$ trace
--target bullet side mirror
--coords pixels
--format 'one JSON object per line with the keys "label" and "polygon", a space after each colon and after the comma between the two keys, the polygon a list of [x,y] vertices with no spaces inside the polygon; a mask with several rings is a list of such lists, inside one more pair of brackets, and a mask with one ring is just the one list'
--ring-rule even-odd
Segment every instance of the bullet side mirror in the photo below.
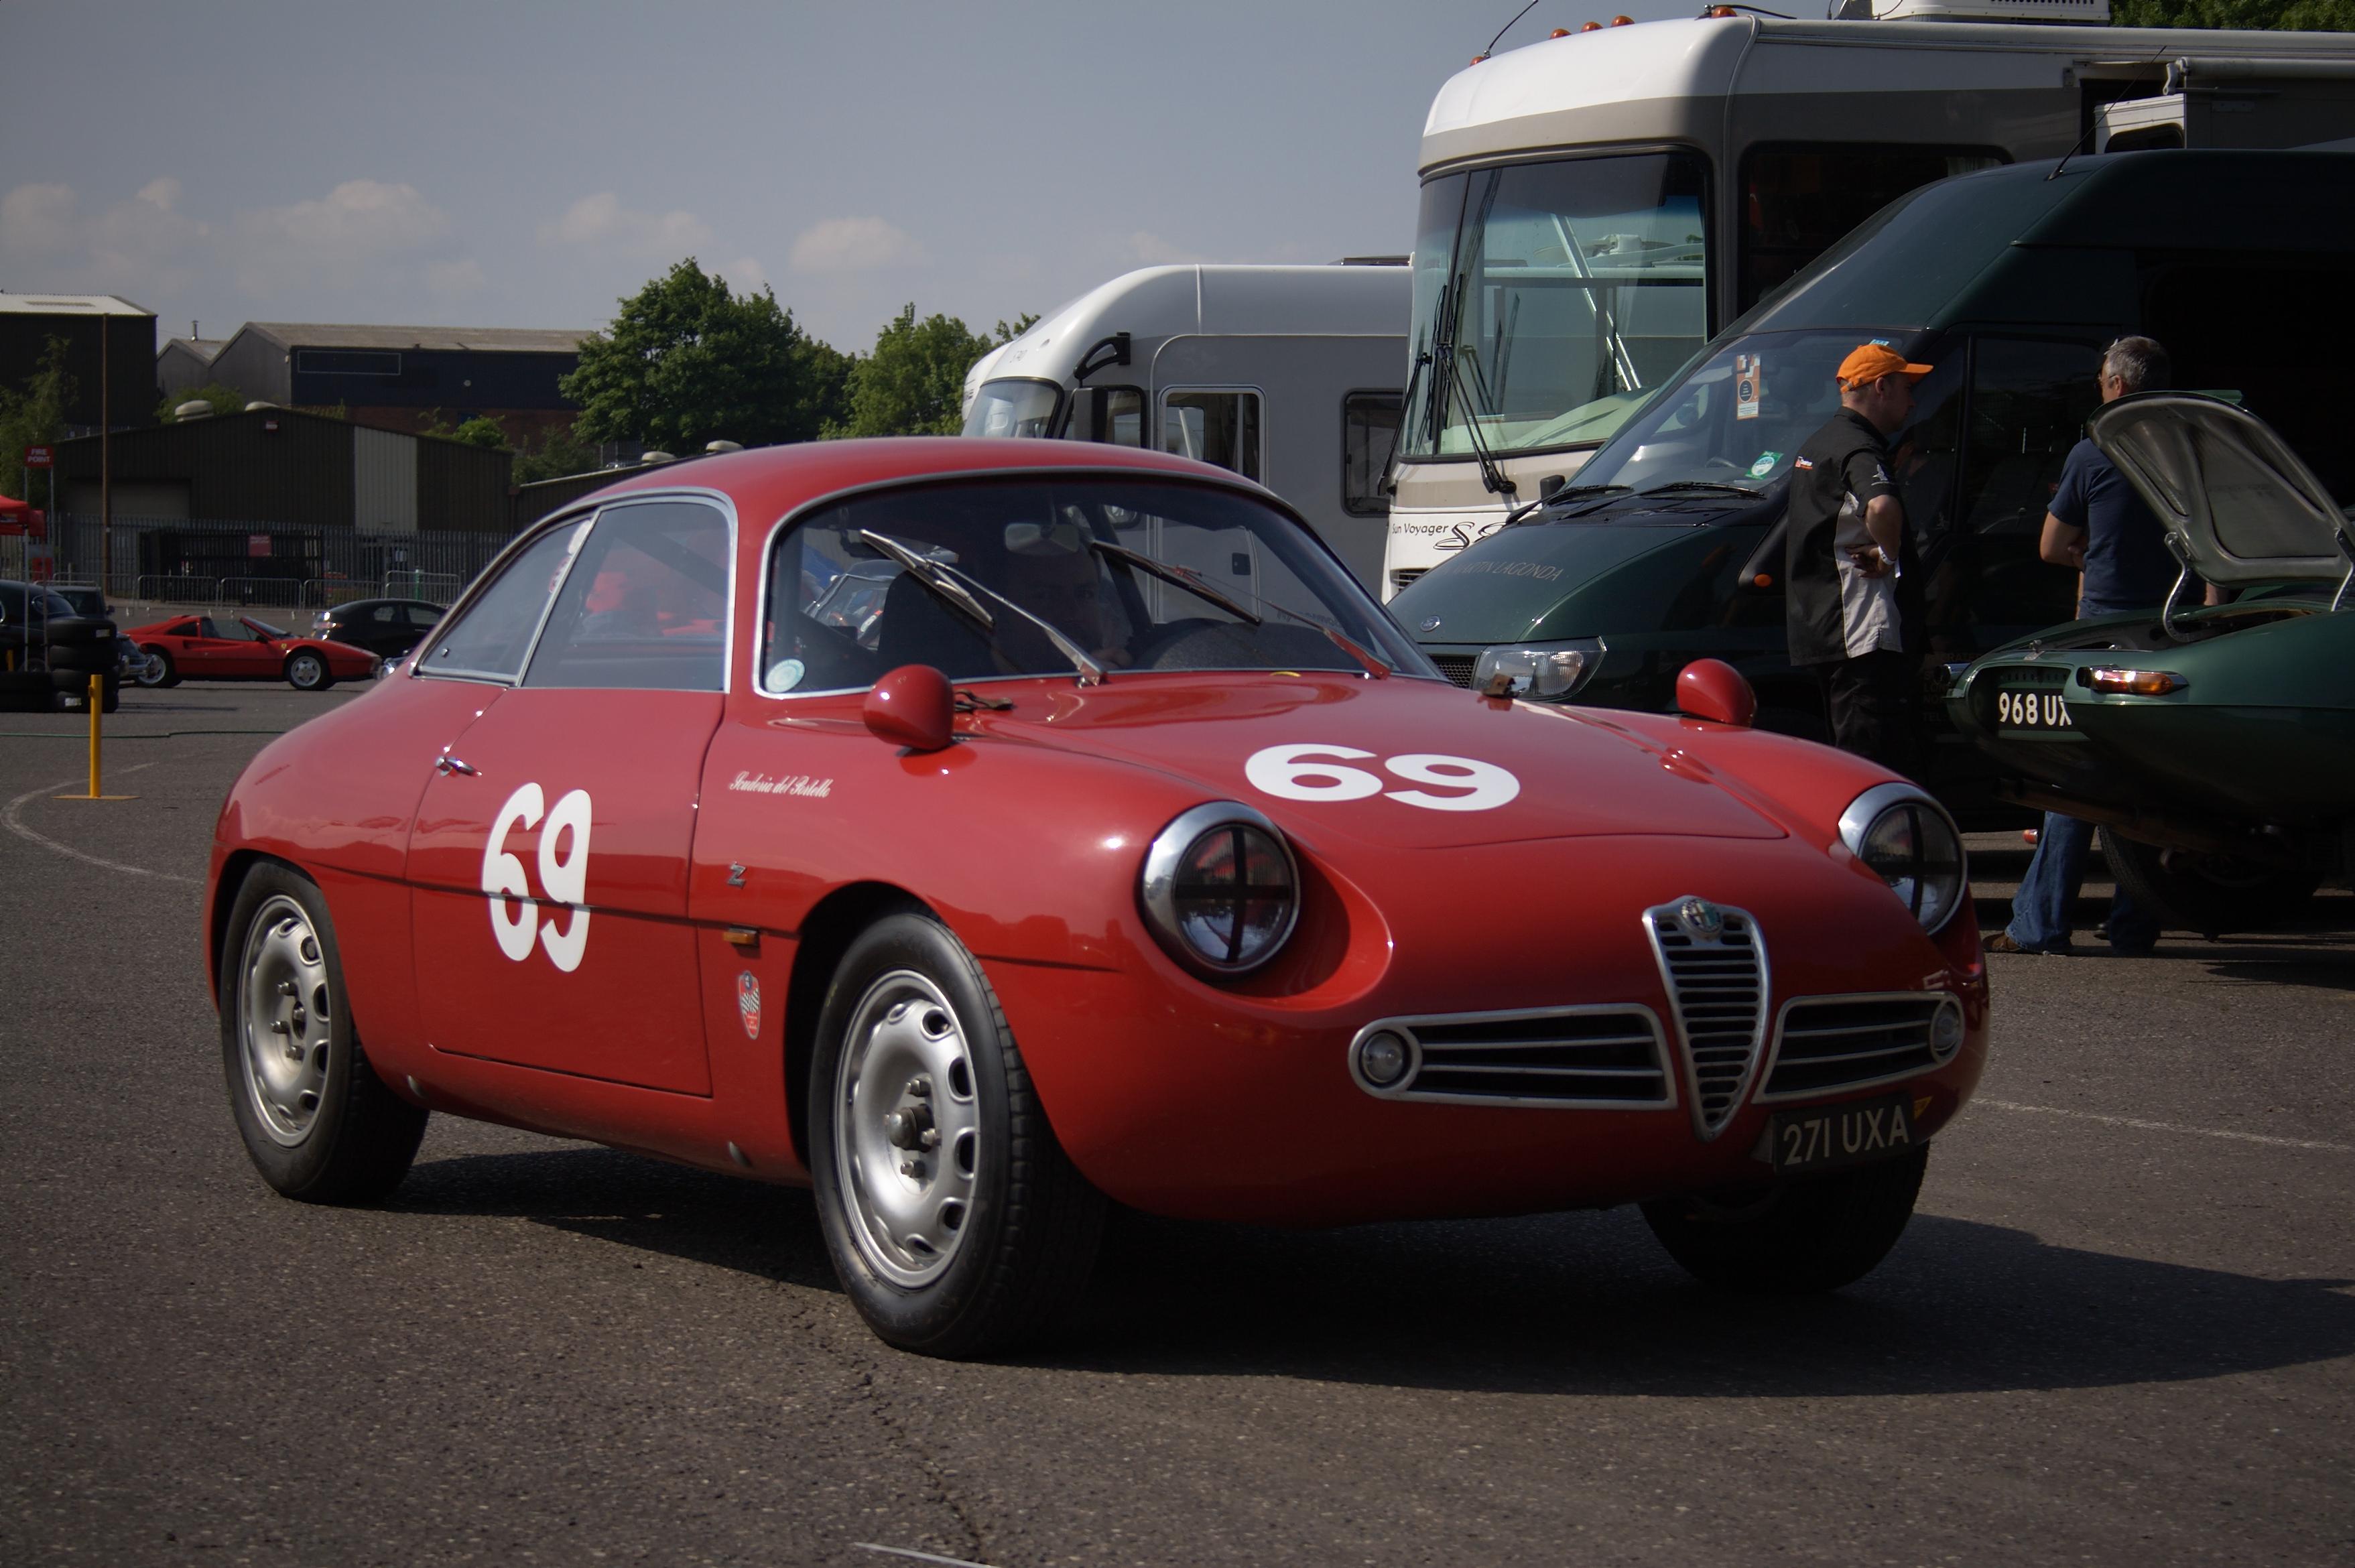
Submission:
{"label": "bullet side mirror", "polygon": [[879,679],[864,699],[861,714],[869,731],[889,743],[923,753],[943,750],[952,743],[955,698],[949,680],[941,671],[928,665],[911,664],[893,669]]}
{"label": "bullet side mirror", "polygon": [[1742,728],[1751,727],[1758,706],[1753,688],[1735,668],[1721,660],[1707,658],[1691,662],[1683,668],[1675,682],[1678,711],[1690,717]]}

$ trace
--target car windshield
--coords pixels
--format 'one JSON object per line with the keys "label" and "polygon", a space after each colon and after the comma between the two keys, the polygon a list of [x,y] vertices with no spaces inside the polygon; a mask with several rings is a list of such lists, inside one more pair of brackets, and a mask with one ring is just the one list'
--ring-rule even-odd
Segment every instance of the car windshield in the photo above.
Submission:
{"label": "car windshield", "polygon": [[1027,379],[1004,379],[985,382],[979,389],[963,427],[963,435],[1035,438],[1053,435],[1056,411],[1061,398],[1060,389],[1050,382]]}
{"label": "car windshield", "polygon": [[1601,442],[1661,378],[1673,372],[1707,338],[1707,246],[1702,205],[1706,165],[1697,154],[1663,153],[1525,163],[1442,176],[1425,185],[1416,247],[1412,334],[1416,376],[1399,450],[1407,457],[1470,455],[1478,443],[1496,453]]}
{"label": "car windshield", "polygon": [[[1788,475],[1795,452],[1841,407],[1835,376],[1840,361],[1861,343],[1882,340],[1905,353],[1920,352],[1913,333],[1848,328],[1746,335],[1718,349],[1648,404],[1579,471],[1568,494],[1573,498],[1605,485],[1646,492],[1672,485],[1760,490]],[[1947,403],[1960,380],[1964,357],[1958,341],[1950,347],[1930,350],[1936,369],[1916,387],[1916,425]]]}
{"label": "car windshield", "polygon": [[[957,681],[1075,672],[1076,663],[1052,638],[993,593],[1048,623],[1116,680],[1124,671],[1204,669],[1366,670],[1367,658],[1401,674],[1437,678],[1420,651],[1299,525],[1250,496],[1205,485],[1093,479],[961,481],[911,486],[861,497],[808,517],[772,547],[761,685],[771,695],[862,689],[901,664],[929,663]],[[947,592],[929,587],[893,554],[913,556]],[[992,592],[967,594],[990,624],[954,603],[966,581]]]}
{"label": "car windshield", "polygon": [[243,620],[246,625],[265,637],[273,638],[283,638],[290,635],[285,630],[267,623],[246,616]]}

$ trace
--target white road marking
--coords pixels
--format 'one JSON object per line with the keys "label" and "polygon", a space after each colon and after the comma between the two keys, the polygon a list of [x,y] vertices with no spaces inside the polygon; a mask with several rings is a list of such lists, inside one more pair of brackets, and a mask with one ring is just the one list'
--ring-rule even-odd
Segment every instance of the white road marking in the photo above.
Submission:
{"label": "white road marking", "polygon": [[989,1568],[987,1565],[911,1549],[864,1542],[852,1542],[856,1548],[874,1552],[892,1555],[932,1563],[949,1565],[949,1568]]}
{"label": "white road marking", "polygon": [[2201,1128],[2148,1120],[1975,1097],[1969,1104],[2007,1111],[2058,1116],[2131,1128],[2183,1134],[2274,1147],[2355,1154],[2355,1146],[2318,1140],[2306,1140],[2222,1129]]}
{"label": "white road marking", "polygon": [[[87,779],[84,773],[52,785],[28,791],[12,799],[4,812],[0,812],[0,822],[14,835],[55,852],[100,868],[177,884],[201,886],[201,880],[126,864],[95,856],[52,839],[25,825],[21,819],[22,808],[37,798],[56,794]],[[116,771],[120,773],[128,774],[157,764],[152,763],[139,763]]]}

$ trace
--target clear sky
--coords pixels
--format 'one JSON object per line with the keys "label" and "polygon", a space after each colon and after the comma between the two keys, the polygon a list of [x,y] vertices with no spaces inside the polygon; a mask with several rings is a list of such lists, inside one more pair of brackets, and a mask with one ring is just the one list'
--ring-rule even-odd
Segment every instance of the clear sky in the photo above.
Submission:
{"label": "clear sky", "polygon": [[[1181,4],[876,0],[841,5],[449,0],[0,0],[0,290],[117,293],[159,313],[159,336],[225,336],[244,320],[594,327],[646,279],[689,253],[736,282],[767,285],[820,338],[861,350],[904,302],[980,328],[1054,304],[1131,267],[1167,261],[1316,261],[1411,248],[1419,133],[1433,93],[1518,10],[1518,0],[1186,0]],[[1540,0],[1502,47],[1613,14],[1579,0]],[[1698,4],[1621,3],[1637,19],[1693,13]]]}

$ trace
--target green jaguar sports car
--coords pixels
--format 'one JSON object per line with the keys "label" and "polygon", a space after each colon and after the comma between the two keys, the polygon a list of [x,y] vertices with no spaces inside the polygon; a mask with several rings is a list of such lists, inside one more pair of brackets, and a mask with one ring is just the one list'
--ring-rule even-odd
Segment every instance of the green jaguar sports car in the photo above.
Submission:
{"label": "green jaguar sports car", "polygon": [[[2101,824],[2108,862],[2121,884],[2186,928],[2207,933],[2262,927],[2292,916],[2325,880],[2345,883],[2355,866],[2355,521],[2269,426],[2231,403],[2192,393],[2158,392],[2118,400],[2094,415],[2087,432],[2159,516],[2184,574],[2160,613],[2073,622],[1985,655],[1960,673],[1946,699],[1955,723],[1995,761],[2002,797]],[[2200,581],[2240,592],[2232,604],[2199,608]]]}

